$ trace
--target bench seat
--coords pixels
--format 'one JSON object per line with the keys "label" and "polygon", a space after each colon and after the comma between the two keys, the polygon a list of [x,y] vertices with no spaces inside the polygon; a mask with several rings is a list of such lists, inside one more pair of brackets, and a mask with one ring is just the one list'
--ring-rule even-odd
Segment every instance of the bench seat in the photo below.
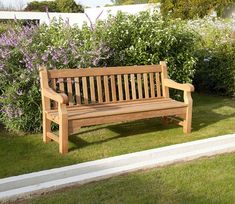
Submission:
{"label": "bench seat", "polygon": [[[77,106],[69,107],[67,108],[68,120],[76,120],[80,119],[93,118],[118,115],[133,113],[141,112],[142,113],[146,112],[170,110],[171,109],[179,109],[178,114],[182,113],[182,108],[186,109],[187,105],[185,103],[173,100],[169,98],[163,98],[161,99],[157,99],[141,101],[123,102],[116,103],[112,104],[102,104]],[[47,116],[47,117],[53,121],[58,123],[59,121],[59,115],[58,110],[48,110],[47,112],[46,110]],[[176,114],[176,112],[173,112],[172,115]]]}

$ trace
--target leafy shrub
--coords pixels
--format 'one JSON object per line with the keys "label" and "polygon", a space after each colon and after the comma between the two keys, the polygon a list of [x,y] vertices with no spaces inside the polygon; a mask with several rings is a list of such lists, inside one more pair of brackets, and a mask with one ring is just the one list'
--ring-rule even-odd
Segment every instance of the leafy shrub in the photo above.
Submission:
{"label": "leafy shrub", "polygon": [[191,82],[195,71],[194,66],[197,60],[193,57],[195,45],[197,38],[194,32],[189,28],[185,22],[181,22],[177,20],[164,20],[157,14],[150,15],[147,11],[136,16],[119,13],[116,17],[110,16],[107,21],[99,21],[96,26],[89,27],[85,24],[82,29],[75,27],[71,27],[67,24],[63,22],[54,22],[49,26],[45,25],[37,26],[28,26],[10,31],[0,36],[0,85],[2,93],[1,99],[3,116],[2,121],[8,129],[20,131],[32,131],[36,132],[41,130],[41,100],[39,86],[38,66],[43,63],[50,69],[56,68],[60,69],[69,67],[72,68],[82,67],[132,65],[151,64],[159,63],[160,60],[167,60],[169,65],[169,73],[172,78],[180,82]]}
{"label": "leafy shrub", "polygon": [[188,26],[184,21],[168,19],[163,20],[161,16],[156,13],[152,15],[148,12],[143,12],[138,15],[127,15],[120,13],[114,18],[110,18],[105,22],[101,22],[97,24],[95,33],[98,42],[103,42],[111,49],[109,58],[102,63],[110,66],[148,64],[157,64],[162,60],[166,60],[168,63],[170,77],[179,82],[191,82],[194,75],[196,60],[194,57],[195,45],[197,43],[198,37]]}
{"label": "leafy shrub", "polygon": [[194,21],[190,23],[195,30],[201,34],[202,40],[198,46],[197,51],[195,55],[198,59],[195,77],[194,82],[198,91],[208,92],[219,95],[235,96],[235,60],[234,56],[235,50],[235,43],[231,35],[231,23],[223,21],[219,19],[215,19],[205,18],[206,19]]}

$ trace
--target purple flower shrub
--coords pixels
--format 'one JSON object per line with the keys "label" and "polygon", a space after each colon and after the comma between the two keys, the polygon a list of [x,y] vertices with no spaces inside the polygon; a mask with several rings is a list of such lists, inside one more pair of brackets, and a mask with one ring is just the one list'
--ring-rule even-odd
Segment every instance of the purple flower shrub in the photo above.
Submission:
{"label": "purple flower shrub", "polygon": [[1,110],[0,119],[5,126],[11,130],[36,132],[41,130],[41,101],[38,69],[40,65],[44,65],[49,69],[73,68],[95,66],[101,65],[100,62],[108,57],[109,48],[102,43],[97,43],[92,35],[93,31],[88,26],[84,26],[83,30],[75,27],[70,27],[67,22],[63,22],[52,22],[50,26],[42,25],[41,26],[33,25],[17,27],[8,31],[0,36],[0,95],[0,106]]}

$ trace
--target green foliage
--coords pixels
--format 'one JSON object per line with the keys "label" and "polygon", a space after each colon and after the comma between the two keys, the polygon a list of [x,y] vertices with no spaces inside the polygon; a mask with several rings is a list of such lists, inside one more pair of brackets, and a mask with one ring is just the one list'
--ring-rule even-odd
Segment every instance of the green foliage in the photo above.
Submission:
{"label": "green foliage", "polygon": [[27,8],[26,6],[25,11],[35,11],[44,12],[48,9],[49,12],[64,12],[73,13],[80,12],[84,12],[84,8],[81,5],[77,4],[76,3],[74,0],[58,0],[54,1],[44,1],[38,2],[40,1],[35,1],[28,3]]}
{"label": "green foliage", "polygon": [[75,4],[77,3],[73,0],[56,0],[55,2],[59,11],[61,12],[70,13],[79,13],[77,12],[83,13],[84,11],[83,7],[82,6],[82,5]]}
{"label": "green foliage", "polygon": [[124,5],[135,4],[139,4],[154,3],[158,3],[161,1],[159,0],[112,0],[113,4],[118,5]]}
{"label": "green foliage", "polygon": [[198,47],[197,51],[195,55],[198,59],[195,77],[194,82],[198,91],[207,92],[219,95],[235,96],[235,60],[234,56],[235,52],[235,42],[232,38],[231,31],[231,24],[225,22],[217,19],[213,21],[209,19],[205,20],[198,20],[193,23],[198,25],[193,27],[202,35],[202,40]]}
{"label": "green foliage", "polygon": [[33,1],[29,3],[28,2],[26,9],[25,7],[25,11],[30,11],[45,12],[48,8],[48,12],[60,12],[57,7],[57,6],[56,2],[52,1],[40,1],[42,2],[37,1]]}
{"label": "green foliage", "polygon": [[211,14],[211,12],[215,10],[219,16],[221,16],[225,8],[234,3],[234,0],[222,0],[224,1],[218,0],[161,0],[161,13],[165,16],[169,15],[174,18],[188,19],[201,18],[209,14]]}

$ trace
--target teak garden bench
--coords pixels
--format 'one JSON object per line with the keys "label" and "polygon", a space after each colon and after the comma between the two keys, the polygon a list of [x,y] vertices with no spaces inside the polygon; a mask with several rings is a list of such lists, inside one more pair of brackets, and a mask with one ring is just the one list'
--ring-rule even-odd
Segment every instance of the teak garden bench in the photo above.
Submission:
{"label": "teak garden bench", "polygon": [[[167,119],[167,116],[175,116],[180,119],[177,123],[182,126],[184,133],[191,133],[192,107],[192,103],[191,92],[195,90],[192,84],[180,84],[168,79],[166,62],[161,62],[160,65],[130,66],[122,67],[74,69],[48,70],[44,67],[40,67],[40,74],[41,90],[43,110],[43,141],[46,142],[53,140],[59,143],[59,151],[64,154],[68,152],[68,138],[69,134],[77,132],[80,127],[122,121],[135,120],[147,118],[160,117]],[[184,91],[184,102],[175,101],[169,97],[169,88],[172,88]],[[51,128],[51,122],[56,122],[59,126],[59,137],[52,133]]]}

